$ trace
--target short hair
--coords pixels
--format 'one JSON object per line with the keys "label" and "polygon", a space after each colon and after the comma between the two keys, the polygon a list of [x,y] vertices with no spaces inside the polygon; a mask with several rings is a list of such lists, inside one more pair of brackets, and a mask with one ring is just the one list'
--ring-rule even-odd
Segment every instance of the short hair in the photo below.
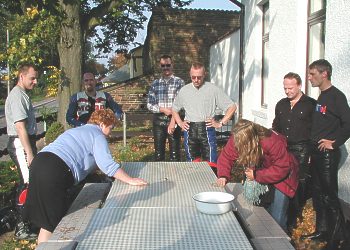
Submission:
{"label": "short hair", "polygon": [[301,77],[296,73],[292,72],[287,73],[284,77],[284,79],[295,79],[298,85],[301,85],[302,83]]}
{"label": "short hair", "polygon": [[328,80],[331,80],[332,72],[332,66],[327,60],[323,59],[320,59],[313,62],[309,65],[309,69],[315,69],[320,73],[327,72],[327,76]]}
{"label": "short hair", "polygon": [[37,70],[37,69],[36,65],[32,64],[33,63],[23,62],[25,63],[20,63],[18,66],[18,74],[17,76],[19,80],[20,73],[21,74],[25,74],[30,70],[28,69],[33,68],[36,72]]}
{"label": "short hair", "polygon": [[165,54],[161,56],[159,60],[164,59],[170,59],[172,62],[172,57],[169,55]]}
{"label": "short hair", "polygon": [[88,121],[89,124],[93,124],[98,125],[101,123],[102,123],[107,126],[114,125],[116,125],[118,121],[114,113],[111,109],[100,109],[102,110],[97,110],[92,113],[90,118]]}
{"label": "short hair", "polygon": [[85,72],[84,74],[83,72],[82,79],[84,79],[84,76],[87,74],[91,74],[94,78],[95,80],[95,75],[91,72]]}
{"label": "short hair", "polygon": [[203,64],[198,62],[194,62],[194,64],[193,62],[191,68],[195,69],[196,70],[203,68],[204,72],[205,70],[205,68]]}

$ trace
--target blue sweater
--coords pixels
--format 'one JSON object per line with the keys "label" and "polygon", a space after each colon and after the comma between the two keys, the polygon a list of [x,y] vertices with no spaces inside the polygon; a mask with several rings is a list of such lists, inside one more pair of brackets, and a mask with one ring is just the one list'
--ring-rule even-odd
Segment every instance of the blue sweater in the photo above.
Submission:
{"label": "blue sweater", "polygon": [[62,159],[71,170],[75,180],[75,185],[84,179],[84,178],[98,166],[107,176],[114,176],[120,166],[119,164],[115,162],[112,156],[105,136],[102,132],[101,128],[96,125],[88,124],[83,126],[67,130],[54,141],[40,151],[43,152],[49,152],[53,153]]}

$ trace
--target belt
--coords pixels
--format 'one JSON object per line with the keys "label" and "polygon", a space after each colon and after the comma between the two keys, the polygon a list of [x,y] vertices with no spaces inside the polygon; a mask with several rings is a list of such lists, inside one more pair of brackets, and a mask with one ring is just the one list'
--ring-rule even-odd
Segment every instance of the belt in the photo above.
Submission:
{"label": "belt", "polygon": [[206,124],[206,122],[189,122],[189,124],[199,125]]}
{"label": "belt", "polygon": [[[10,135],[7,137],[12,138],[19,138],[18,135]],[[29,135],[27,136],[31,139],[36,139],[36,135]]]}
{"label": "belt", "polygon": [[302,146],[306,145],[310,145],[310,141],[301,141],[299,142],[288,142],[288,146],[298,146],[298,145]]}

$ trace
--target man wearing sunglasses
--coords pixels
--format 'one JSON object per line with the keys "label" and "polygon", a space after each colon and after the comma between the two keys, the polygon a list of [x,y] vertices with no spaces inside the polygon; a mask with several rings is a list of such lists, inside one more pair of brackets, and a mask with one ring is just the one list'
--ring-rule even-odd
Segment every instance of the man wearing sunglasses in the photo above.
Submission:
{"label": "man wearing sunglasses", "polygon": [[[236,104],[219,88],[212,83],[204,81],[205,75],[205,69],[203,65],[204,64],[196,63],[191,66],[190,74],[192,82],[181,89],[175,100],[172,108],[173,112],[173,116],[177,123],[184,131],[184,144],[187,161],[193,161],[198,159],[207,161],[216,174],[217,151],[216,132],[215,128],[220,128],[227,123],[231,119],[237,108]],[[218,121],[214,119],[216,107],[226,112],[221,121]],[[183,122],[178,113],[181,109],[185,109],[185,119]]]}
{"label": "man wearing sunglasses", "polygon": [[151,86],[148,94],[147,107],[153,114],[153,128],[154,142],[155,156],[154,154],[155,161],[165,161],[165,156],[166,140],[168,138],[170,155],[169,158],[170,161],[180,161],[180,149],[181,129],[177,127],[175,121],[172,116],[172,108],[173,102],[180,89],[184,86],[184,82],[181,78],[174,76],[172,58],[168,55],[162,55],[160,59],[161,78],[155,80]]}

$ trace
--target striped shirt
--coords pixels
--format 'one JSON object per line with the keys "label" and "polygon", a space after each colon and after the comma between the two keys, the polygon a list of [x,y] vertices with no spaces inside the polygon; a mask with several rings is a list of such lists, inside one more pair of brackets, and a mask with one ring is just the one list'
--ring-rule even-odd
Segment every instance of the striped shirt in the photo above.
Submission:
{"label": "striped shirt", "polygon": [[171,108],[174,100],[180,89],[185,85],[184,81],[180,78],[173,75],[170,79],[166,80],[163,77],[154,81],[153,82],[150,88],[148,95],[147,103],[147,107],[151,112],[156,113],[160,113],[160,108]]}

